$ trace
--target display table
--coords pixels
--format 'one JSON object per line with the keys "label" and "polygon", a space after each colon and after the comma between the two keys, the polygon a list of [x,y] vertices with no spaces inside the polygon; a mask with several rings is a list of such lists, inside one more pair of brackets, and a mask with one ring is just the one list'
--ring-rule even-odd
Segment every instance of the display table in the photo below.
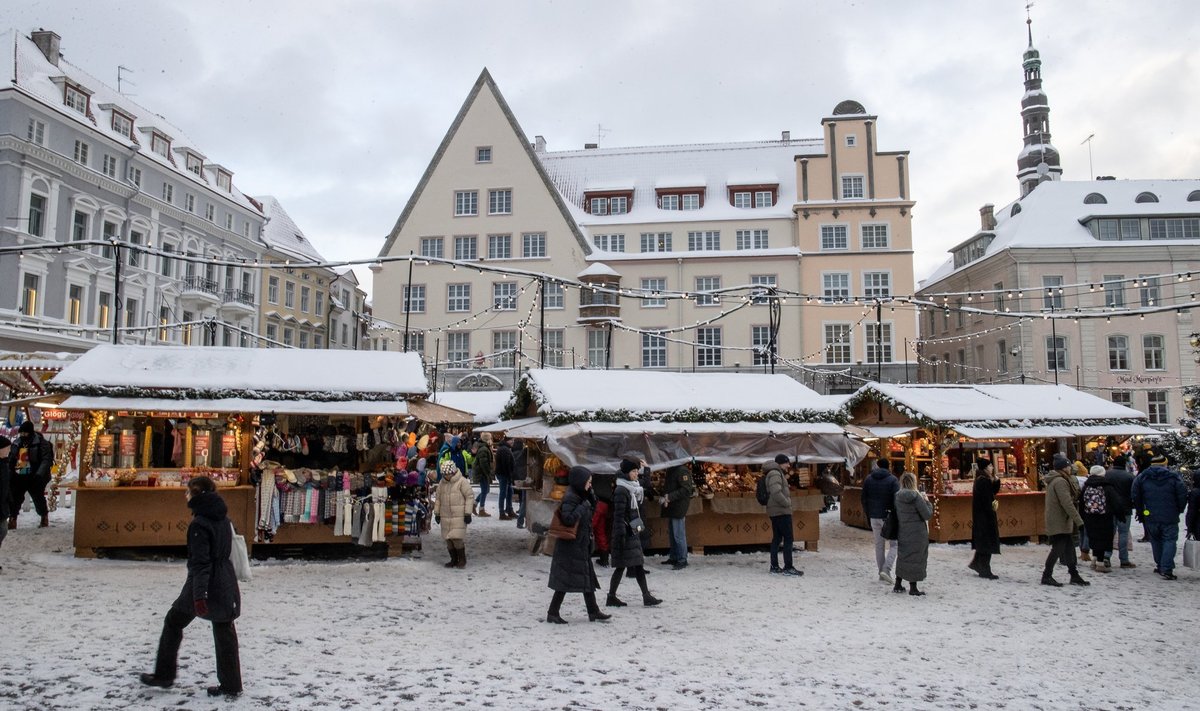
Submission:
{"label": "display table", "polygon": [[[772,536],[771,521],[752,493],[740,495],[719,495],[710,499],[694,498],[686,519],[687,543],[692,551],[702,554],[704,547],[770,544]],[[818,551],[819,531],[819,513],[824,504],[824,497],[816,490],[792,490],[791,495],[793,510],[793,530],[795,542],[804,542],[806,551]],[[662,517],[660,508],[655,502],[647,502],[644,507],[650,532],[650,546],[654,549],[665,549],[669,547],[668,522]]]}
{"label": "display table", "polygon": [[[187,530],[192,518],[183,487],[82,487],[75,487],[76,500],[74,534],[75,556],[80,557],[95,557],[104,549],[187,545]],[[254,487],[248,486],[219,487],[218,492],[228,507],[228,515],[238,532],[246,536],[248,545],[252,543],[255,517],[254,506]]]}
{"label": "display table", "polygon": [[[1035,538],[1045,534],[1044,515],[1044,492],[1031,491],[1018,493],[1001,493],[996,496],[999,506],[997,513],[1000,538]],[[930,540],[936,542],[969,541],[972,537],[972,496],[967,495],[953,496],[944,495],[930,498],[935,507],[935,515],[930,524]]]}

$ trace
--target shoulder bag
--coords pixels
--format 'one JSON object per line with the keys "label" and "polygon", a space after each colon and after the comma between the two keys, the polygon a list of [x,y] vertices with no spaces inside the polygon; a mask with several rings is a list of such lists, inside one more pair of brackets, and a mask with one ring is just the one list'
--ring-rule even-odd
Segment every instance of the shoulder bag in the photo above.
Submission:
{"label": "shoulder bag", "polygon": [[898,541],[899,531],[899,523],[897,514],[895,508],[889,510],[881,530],[881,537],[887,540]]}
{"label": "shoulder bag", "polygon": [[238,534],[231,521],[230,523],[232,538],[231,553],[230,558],[234,568],[237,579],[242,582],[248,582],[252,580],[252,575],[246,542],[242,535]]}
{"label": "shoulder bag", "polygon": [[554,510],[550,525],[547,531],[547,535],[559,540],[574,541],[577,535],[579,526],[579,520],[572,526],[565,525],[561,518],[561,505]]}

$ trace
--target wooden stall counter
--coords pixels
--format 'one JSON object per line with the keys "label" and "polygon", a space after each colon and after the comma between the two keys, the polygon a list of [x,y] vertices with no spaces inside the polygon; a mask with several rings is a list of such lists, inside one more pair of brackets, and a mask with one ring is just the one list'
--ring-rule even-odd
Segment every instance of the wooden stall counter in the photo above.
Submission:
{"label": "wooden stall counter", "polygon": [[[757,502],[752,492],[739,496],[720,495],[710,499],[694,498],[686,520],[687,542],[692,551],[702,554],[704,547],[770,544],[772,536],[771,522],[762,505]],[[795,540],[804,542],[806,551],[817,551],[819,543],[819,511],[824,505],[824,496],[814,490],[792,490],[791,495],[793,506],[793,531]],[[661,515],[661,509],[651,501],[645,505],[652,549],[665,549],[669,547],[668,523]]]}
{"label": "wooden stall counter", "polygon": [[861,504],[862,487],[854,486],[844,486],[839,502],[840,519],[843,524],[863,529],[870,529],[866,516]]}
{"label": "wooden stall counter", "polygon": [[[76,557],[95,557],[108,548],[128,548],[187,545],[187,530],[192,518],[183,487],[94,487],[82,486],[75,489],[77,500],[75,511],[74,544]],[[254,499],[255,488],[251,486],[218,487],[218,492],[228,506],[229,516],[238,532],[246,537],[248,544],[252,541],[255,522]]]}
{"label": "wooden stall counter", "polygon": [[[995,499],[1000,503],[997,512],[1000,538],[1035,538],[1044,534],[1044,492],[1030,491],[1028,492],[1000,493]],[[936,502],[934,519],[930,523],[930,540],[936,542],[970,541],[972,536],[972,497],[968,495],[944,496],[932,497]]]}

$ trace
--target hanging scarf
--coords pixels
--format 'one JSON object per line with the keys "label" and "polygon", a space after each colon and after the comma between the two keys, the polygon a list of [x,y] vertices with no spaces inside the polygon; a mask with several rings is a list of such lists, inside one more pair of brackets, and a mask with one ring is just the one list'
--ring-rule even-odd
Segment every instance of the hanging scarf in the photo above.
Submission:
{"label": "hanging scarf", "polygon": [[618,486],[627,490],[630,496],[630,510],[636,519],[638,516],[639,506],[644,500],[644,490],[638,481],[618,477],[617,482]]}

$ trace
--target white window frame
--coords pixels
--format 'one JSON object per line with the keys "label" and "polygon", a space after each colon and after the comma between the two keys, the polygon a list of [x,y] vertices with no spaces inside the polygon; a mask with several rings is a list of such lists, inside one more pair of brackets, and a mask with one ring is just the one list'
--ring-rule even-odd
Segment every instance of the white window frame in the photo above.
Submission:
{"label": "white window frame", "polygon": [[599,250],[611,252],[625,252],[625,234],[602,234],[600,235],[593,235],[593,245]]}
{"label": "white window frame", "polygon": [[104,154],[102,160],[102,172],[110,178],[115,178],[117,171],[117,159],[113,156],[109,154]]}
{"label": "white window frame", "polygon": [[493,310],[498,311],[514,311],[517,309],[518,289],[518,285],[516,281],[512,280],[506,280],[498,282],[493,282],[493,296],[492,300]]}
{"label": "white window frame", "polygon": [[752,366],[766,365],[770,363],[770,354],[768,350],[770,343],[770,327],[766,325],[751,325],[750,330],[750,343],[752,350]]}
{"label": "white window frame", "polygon": [[[890,249],[890,223],[884,222],[866,222],[860,224],[860,241],[861,249],[866,250],[883,250]],[[868,231],[874,232],[882,227],[882,243],[879,243],[881,235],[875,234],[868,235]]]}
{"label": "white window frame", "polygon": [[606,329],[595,328],[591,328],[586,330],[586,352],[587,364],[589,368],[604,368],[606,364],[606,356],[608,349],[608,337],[610,332]]}
{"label": "white window frame", "polygon": [[735,231],[735,248],[740,251],[749,250],[767,249],[769,245],[769,229],[746,229]]}
{"label": "white window frame", "polygon": [[753,205],[753,193],[750,191],[734,191],[733,196],[733,207],[740,209],[752,209]]}
{"label": "white window frame", "polygon": [[695,354],[696,362],[696,367],[707,368],[723,367],[723,328],[719,326],[704,326],[695,329],[695,336],[696,350]]}
{"label": "white window frame", "polygon": [[284,308],[295,309],[296,287],[295,282],[289,281],[285,281],[284,286]]}
{"label": "white window frame", "polygon": [[546,359],[545,363],[546,367],[555,367],[559,368],[563,367],[564,362],[565,342],[565,331],[562,329],[550,329],[545,332],[545,355]]}
{"label": "white window frame", "polygon": [[456,313],[469,312],[471,308],[471,283],[456,283],[454,284],[447,284],[447,312]]}
{"label": "white window frame", "polygon": [[488,242],[488,260],[512,259],[512,234],[490,234],[487,236]]}
{"label": "white window frame", "polygon": [[[1044,340],[1045,344],[1046,368],[1047,372],[1053,372],[1057,369],[1059,373],[1069,370],[1069,345],[1067,337],[1062,335],[1055,336],[1047,335]],[[1061,348],[1054,340],[1061,342]],[[1058,357],[1060,353],[1062,357]]]}
{"label": "white window frame", "polygon": [[[651,291],[666,292],[667,277],[643,277],[640,281],[640,287],[643,292]],[[648,308],[652,309],[663,308],[667,307],[667,302],[665,298],[653,297],[644,297],[639,300],[641,308]]]}
{"label": "white window frame", "polygon": [[865,363],[874,364],[880,362],[875,359],[876,341],[874,331],[878,326],[882,326],[882,337],[880,342],[883,358],[882,363],[894,363],[894,327],[892,321],[884,321],[880,324],[873,321],[864,321],[864,343]]}
{"label": "white window frame", "polygon": [[865,176],[862,174],[842,174],[840,177],[840,199],[845,200],[860,200],[866,198],[865,189]]}
{"label": "white window frame", "polygon": [[441,259],[444,258],[444,237],[422,237],[420,240],[420,247],[419,256],[424,257]]}
{"label": "white window frame", "polygon": [[447,368],[466,368],[470,366],[472,361],[470,339],[471,331],[448,331],[447,336]]}
{"label": "white window frame", "polygon": [[477,235],[456,235],[454,238],[454,259],[457,261],[472,261],[478,259],[478,242]]}
{"label": "white window frame", "polygon": [[668,354],[667,343],[664,337],[653,328],[649,328],[641,333],[641,368],[666,368],[668,364]]}
{"label": "white window frame", "polygon": [[184,206],[186,211],[190,213],[195,213],[195,196],[190,193],[186,193],[185,196]]}
{"label": "white window frame", "polygon": [[546,258],[548,254],[546,234],[542,232],[522,233],[522,259],[539,259]]}
{"label": "white window frame", "polygon": [[754,196],[754,209],[773,207],[775,198],[773,191],[755,191]]}
{"label": "white window frame", "polygon": [[[828,223],[819,226],[820,246],[820,251],[849,251],[849,227],[847,223]],[[840,235],[836,233],[840,231]]]}
{"label": "white window frame", "polygon": [[[848,322],[822,322],[822,350],[824,362],[828,364],[853,364],[853,351],[852,324]],[[837,333],[831,333],[831,329],[836,329]],[[841,356],[844,350],[844,357]]]}
{"label": "white window frame", "polygon": [[46,124],[41,120],[31,117],[27,127],[27,138],[28,142],[41,146],[45,146]]}
{"label": "white window frame", "polygon": [[492,146],[477,146],[475,153],[475,162],[479,164],[492,163]]}
{"label": "white window frame", "polygon": [[547,282],[544,287],[544,301],[546,310],[560,310],[565,308],[565,289],[562,284],[553,282]]}
{"label": "white window frame", "polygon": [[1104,307],[1109,308],[1124,308],[1125,304],[1125,292],[1124,275],[1112,275],[1107,274],[1103,276]]}
{"label": "white window frame", "polygon": [[712,291],[721,289],[721,277],[718,275],[706,275],[695,277],[696,307],[702,307],[719,306],[721,298],[719,294],[705,294],[700,292]]}
{"label": "white window frame", "polygon": [[478,190],[460,190],[454,193],[454,217],[478,216]]}
{"label": "white window frame", "polygon": [[1129,340],[1128,336],[1121,334],[1113,334],[1106,337],[1106,342],[1108,358],[1108,370],[1113,371],[1126,371],[1130,370],[1129,354]]}
{"label": "white window frame", "polygon": [[[760,286],[769,289],[775,289],[778,285],[778,279],[776,274],[760,274],[750,276],[750,283],[752,287]],[[768,300],[763,296],[752,296],[752,304],[765,304]],[[752,290],[752,294],[756,290]]]}
{"label": "white window frame", "polygon": [[67,84],[64,87],[64,105],[83,115],[87,114],[89,98],[85,92],[74,86]]}
{"label": "white window frame", "polygon": [[[672,232],[646,232],[640,234],[640,244],[642,253],[663,253],[672,251]],[[648,246],[652,248],[647,249]]]}
{"label": "white window frame", "polygon": [[279,277],[273,275],[269,275],[268,280],[267,299],[268,303],[275,305],[279,305]]}
{"label": "white window frame", "polygon": [[[840,301],[849,301],[852,290],[851,273],[846,271],[823,271],[821,275],[822,299],[823,303],[836,303]],[[844,289],[842,285],[835,282],[844,282]]]}
{"label": "white window frame", "polygon": [[133,120],[128,116],[118,111],[113,110],[111,120],[111,129],[116,133],[128,139],[132,140],[133,134]]}
{"label": "white window frame", "polygon": [[518,333],[516,330],[498,330],[492,332],[492,367],[499,368],[512,368],[515,363]]}
{"label": "white window frame", "polygon": [[688,231],[688,251],[720,251],[720,230],[704,230],[702,231]]}
{"label": "white window frame", "polygon": [[512,188],[500,188],[498,189],[489,189],[489,196],[488,215],[511,215],[513,211],[512,208]]}
{"label": "white window frame", "polygon": [[589,200],[589,214],[601,216],[608,214],[608,198],[598,197],[594,197]]}
{"label": "white window frame", "polygon": [[169,156],[171,142],[164,135],[157,132],[152,132],[151,141],[151,151],[159,155],[165,157]]}
{"label": "white window frame", "polygon": [[1165,390],[1152,390],[1147,392],[1147,407],[1148,423],[1151,425],[1170,425],[1168,392]]}
{"label": "white window frame", "polygon": [[681,197],[679,194],[669,194],[659,196],[659,209],[664,210],[677,211],[681,209],[680,205]]}
{"label": "white window frame", "polygon": [[1043,309],[1061,310],[1064,305],[1064,296],[1060,291],[1064,283],[1062,275],[1042,275],[1042,282]]}
{"label": "white window frame", "polygon": [[168,182],[164,182],[162,192],[162,200],[169,204],[173,204],[174,186]]}
{"label": "white window frame", "polygon": [[686,193],[681,196],[681,209],[685,211],[697,210],[700,209],[700,195],[696,193]]}
{"label": "white window frame", "polygon": [[608,210],[610,215],[628,214],[629,209],[629,197],[623,195],[621,196],[614,196],[609,198]]}
{"label": "white window frame", "polygon": [[[1148,371],[1166,371],[1166,337],[1160,334],[1143,334],[1142,339],[1143,361],[1144,369]],[[1157,339],[1156,345],[1151,345],[1153,339]]]}
{"label": "white window frame", "polygon": [[89,157],[90,147],[88,143],[77,138],[74,142],[73,161],[87,167]]}
{"label": "white window frame", "polygon": [[863,297],[869,299],[886,299],[892,296],[891,282],[892,274],[891,270],[875,270],[862,272]]}

